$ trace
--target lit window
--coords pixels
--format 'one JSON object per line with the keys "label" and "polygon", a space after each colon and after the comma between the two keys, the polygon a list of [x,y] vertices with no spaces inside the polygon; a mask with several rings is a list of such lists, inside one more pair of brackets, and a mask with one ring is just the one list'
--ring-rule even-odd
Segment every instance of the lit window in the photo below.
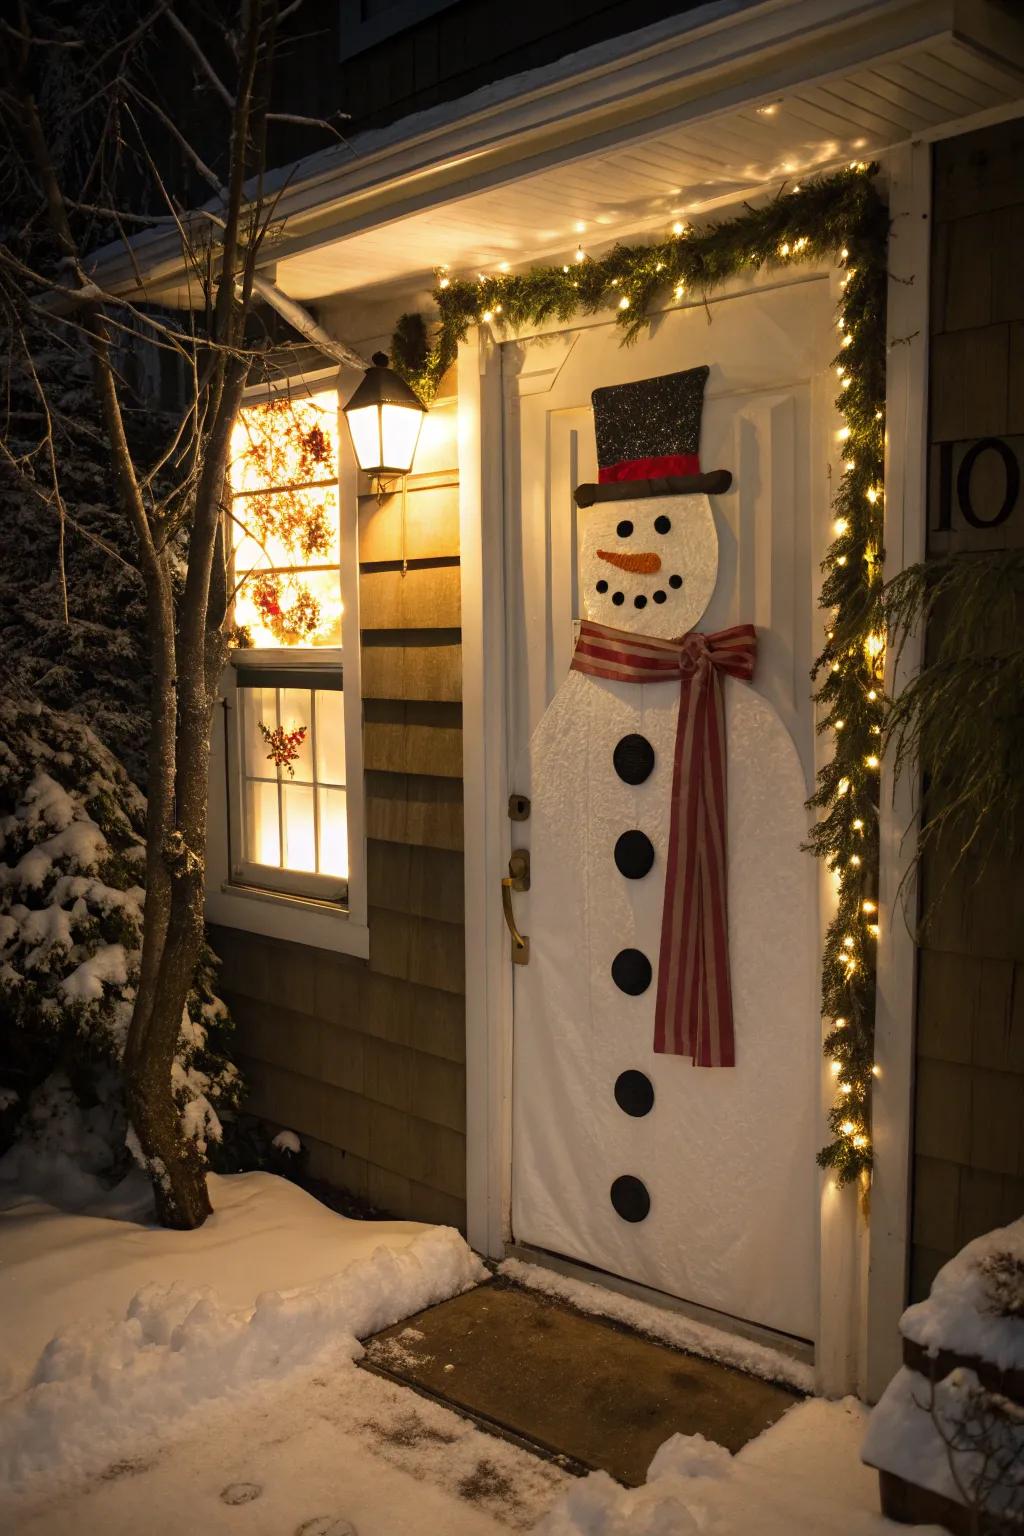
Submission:
{"label": "lit window", "polygon": [[296,390],[242,407],[232,443],[230,520],[234,603],[233,704],[227,742],[233,768],[228,781],[229,859],[232,884],[269,892],[345,903],[348,895],[349,841],[343,677],[338,460],[338,396],[334,389],[313,393]]}
{"label": "lit window", "polygon": [[231,515],[236,637],[241,647],[274,648],[337,646],[341,644],[341,621],[337,441],[338,400],[335,389],[293,398],[283,395],[241,409],[232,442],[232,498]]}
{"label": "lit window", "polygon": [[[287,875],[324,877],[336,895],[348,876],[348,848],[343,691],[326,675],[247,668],[239,670],[237,693],[242,764],[241,875],[279,871]],[[318,882],[288,880],[273,882],[292,888],[327,889]]]}

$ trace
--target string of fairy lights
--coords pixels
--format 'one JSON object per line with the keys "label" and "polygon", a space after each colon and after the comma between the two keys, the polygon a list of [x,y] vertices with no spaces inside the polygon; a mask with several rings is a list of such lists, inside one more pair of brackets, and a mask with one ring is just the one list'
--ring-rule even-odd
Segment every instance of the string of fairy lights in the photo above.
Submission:
{"label": "string of fairy lights", "polygon": [[813,668],[819,732],[830,735],[834,752],[819,771],[809,806],[818,813],[807,847],[827,863],[836,884],[836,909],[825,938],[822,968],[824,1047],[837,1088],[829,1117],[831,1138],[817,1158],[842,1185],[867,1175],[871,1165],[871,1090],[877,1071],[873,1056],[876,955],[881,919],[878,908],[878,811],[881,740],[886,704],[882,683],[885,653],[882,595],[886,264],[889,217],[874,180],[877,167],[856,161],[843,170],[783,190],[769,202],[730,219],[698,228],[678,220],[664,238],[649,245],[617,246],[599,257],[589,257],[580,241],[567,261],[513,273],[505,262],[496,271],[462,279],[437,268],[434,294],[439,322],[430,336],[420,315],[402,315],[392,339],[392,363],[428,403],[472,326],[487,323],[505,331],[610,309],[628,344],[667,306],[701,300],[730,279],[800,262],[837,263],[842,273],[837,311],[839,346],[833,362],[840,389],[835,403],[842,419],[834,444],[841,467],[832,506],[833,535],[824,559],[820,605],[828,616],[824,644]]}

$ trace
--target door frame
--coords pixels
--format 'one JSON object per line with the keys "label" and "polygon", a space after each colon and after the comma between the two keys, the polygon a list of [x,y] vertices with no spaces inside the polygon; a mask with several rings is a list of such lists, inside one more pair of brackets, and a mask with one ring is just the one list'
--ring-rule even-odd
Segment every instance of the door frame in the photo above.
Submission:
{"label": "door frame", "polygon": [[[466,918],[467,1230],[472,1247],[494,1260],[504,1259],[511,1239],[511,1157],[512,974],[499,891],[510,848],[508,759],[504,430],[505,408],[501,347],[489,325],[474,327],[458,349]],[[904,1305],[909,1226],[915,947],[907,925],[893,919],[884,931],[878,958],[878,1053],[884,1064],[876,1104],[876,1182],[872,1197],[871,1241],[853,1189],[838,1193],[829,1178],[822,1177],[819,1307],[815,1340],[818,1390],[831,1395],[882,1390],[898,1343],[895,1324]],[[928,258],[930,230],[930,146],[916,141],[887,154],[892,219],[912,232],[889,287],[887,420],[906,424],[900,444],[890,438],[887,450],[886,575],[921,558],[924,548],[927,415]],[[880,894],[894,893],[905,869],[902,835],[908,824],[913,787],[882,776]],[[909,647],[900,670],[906,675],[919,663]],[[607,322],[607,315],[583,319],[582,328]],[[568,329],[555,323],[537,329],[538,335]],[[904,254],[914,280],[901,270]]]}

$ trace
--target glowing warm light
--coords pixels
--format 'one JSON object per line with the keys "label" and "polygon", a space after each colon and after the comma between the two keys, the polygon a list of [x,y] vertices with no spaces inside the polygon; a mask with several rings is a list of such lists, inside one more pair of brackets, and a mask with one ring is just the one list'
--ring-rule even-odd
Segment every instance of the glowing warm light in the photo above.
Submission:
{"label": "glowing warm light", "polygon": [[849,524],[847,519],[843,518],[837,518],[833,525],[835,533],[840,536],[844,535],[849,530]]}
{"label": "glowing warm light", "polygon": [[[249,863],[298,873],[348,878],[348,855],[343,694],[339,689],[240,686],[241,727],[244,739],[244,855]],[[286,765],[278,765],[268,753],[259,726],[269,729],[279,726],[288,733],[303,733]]]}
{"label": "glowing warm light", "polygon": [[333,389],[309,395],[279,396],[241,408],[233,433],[230,472],[232,488],[231,521],[232,564],[237,585],[232,619],[254,646],[266,648],[337,645],[341,642],[340,556],[337,487],[337,394]]}
{"label": "glowing warm light", "polygon": [[581,245],[578,245],[575,255],[575,261],[578,263],[582,263],[585,259],[585,254]]}
{"label": "glowing warm light", "polygon": [[860,856],[856,854],[850,856],[849,864],[853,867],[858,869],[861,865],[862,861]]}
{"label": "glowing warm light", "polygon": [[674,296],[677,300],[682,297],[685,291],[685,286],[681,283],[675,286],[674,291]]}
{"label": "glowing warm light", "polygon": [[860,1133],[853,1136],[852,1140],[854,1147],[860,1149],[866,1146],[868,1139],[864,1134]]}
{"label": "glowing warm light", "polygon": [[836,557],[836,564],[840,566],[845,566],[848,562],[848,558],[845,554],[841,554]]}
{"label": "glowing warm light", "polygon": [[877,769],[880,765],[880,760],[876,755],[872,754],[865,757],[865,763],[868,768],[873,769]]}
{"label": "glowing warm light", "polygon": [[864,824],[862,819],[858,818],[853,820],[852,825],[853,829],[859,831],[863,830]]}
{"label": "glowing warm light", "polygon": [[444,276],[439,279],[439,287],[442,289],[446,289],[450,287],[450,278]]}
{"label": "glowing warm light", "polygon": [[850,429],[847,425],[838,430],[837,435],[840,441],[845,441],[850,437],[851,433]]}
{"label": "glowing warm light", "polygon": [[485,323],[490,321],[494,318],[493,311],[489,309],[483,310],[482,318]]}
{"label": "glowing warm light", "polygon": [[853,949],[855,941],[852,936],[846,936],[843,940],[843,948]]}
{"label": "glowing warm light", "polygon": [[853,1122],[846,1120],[840,1126],[841,1133],[848,1136],[853,1134],[855,1130],[855,1126]]}
{"label": "glowing warm light", "polygon": [[881,634],[874,632],[870,632],[865,640],[865,650],[870,657],[877,657],[884,650],[885,644],[885,637]]}
{"label": "glowing warm light", "polygon": [[830,1064],[830,1067],[832,1074],[838,1076],[842,1069],[842,1063],[837,1059],[833,1059]]}
{"label": "glowing warm light", "polygon": [[499,270],[503,273],[508,273],[510,270],[510,264],[506,259],[499,264]]}
{"label": "glowing warm light", "polygon": [[850,784],[849,779],[844,777],[840,779],[839,783],[837,787],[839,795],[844,795],[849,792]]}
{"label": "glowing warm light", "polygon": [[877,904],[872,900],[866,899],[862,901],[862,910],[866,913],[873,913],[877,911]]}
{"label": "glowing warm light", "polygon": [[682,236],[685,232],[685,227],[684,223],[680,221],[676,221],[672,227],[672,233],[676,236]]}
{"label": "glowing warm light", "polygon": [[628,309],[630,305],[630,300],[627,296],[623,296],[619,301],[619,309],[624,310]]}

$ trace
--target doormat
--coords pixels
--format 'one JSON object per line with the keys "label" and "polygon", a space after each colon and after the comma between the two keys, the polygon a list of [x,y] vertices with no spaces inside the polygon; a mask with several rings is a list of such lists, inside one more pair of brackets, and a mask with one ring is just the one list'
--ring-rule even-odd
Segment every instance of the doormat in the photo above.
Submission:
{"label": "doormat", "polygon": [[523,1443],[579,1472],[602,1469],[629,1487],[642,1484],[656,1449],[674,1433],[699,1433],[735,1452],[781,1417],[801,1396],[796,1392],[649,1339],[605,1319],[581,1314],[563,1302],[498,1278],[422,1312],[368,1339],[362,1366],[406,1385],[471,1417],[483,1427]]}

